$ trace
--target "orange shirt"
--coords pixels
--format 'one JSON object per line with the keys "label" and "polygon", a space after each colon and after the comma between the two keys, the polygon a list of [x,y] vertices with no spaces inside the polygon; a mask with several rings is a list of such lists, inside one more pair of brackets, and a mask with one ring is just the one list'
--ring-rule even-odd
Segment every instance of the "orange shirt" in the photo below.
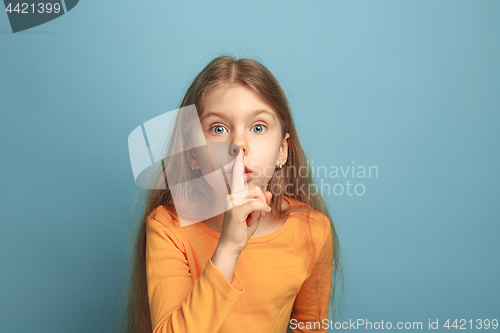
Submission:
{"label": "orange shirt", "polygon": [[[318,211],[314,210],[309,221],[293,212],[279,229],[265,236],[249,238],[247,247],[241,252],[230,284],[212,262],[211,258],[217,246],[220,234],[201,222],[181,227],[178,221],[173,220],[164,206],[159,206],[148,216],[146,234],[146,266],[148,291],[153,333],[165,333],[218,332],[222,333],[271,332],[285,333],[294,318],[293,332],[327,332],[319,326],[323,319],[328,319],[328,300],[331,284],[333,251],[330,221]],[[309,222],[316,255],[309,252],[306,241],[307,225]],[[317,322],[315,330],[301,329],[297,327],[307,327],[307,322]],[[293,209],[301,202],[285,196]],[[319,274],[319,267],[323,267],[324,275]],[[318,262],[326,262],[326,265],[314,265]],[[317,290],[315,284],[318,279]]]}

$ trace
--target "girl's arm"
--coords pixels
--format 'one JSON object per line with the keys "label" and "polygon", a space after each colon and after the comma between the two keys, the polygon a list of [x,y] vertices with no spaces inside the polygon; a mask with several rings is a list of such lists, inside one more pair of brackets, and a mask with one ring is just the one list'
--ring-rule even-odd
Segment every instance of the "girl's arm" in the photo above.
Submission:
{"label": "girl's arm", "polygon": [[232,280],[236,265],[238,259],[240,254],[230,250],[229,248],[223,246],[219,243],[211,259],[214,266],[221,272],[228,282],[232,283]]}
{"label": "girl's arm", "polygon": [[213,256],[207,263],[202,273],[193,285],[191,274],[186,257],[184,246],[167,226],[155,219],[147,219],[146,264],[148,292],[153,333],[163,333],[218,332],[224,321],[244,292],[244,288],[239,278],[234,272],[237,258],[231,256],[231,252],[219,246]]}
{"label": "girl's arm", "polygon": [[[332,233],[330,227],[330,223],[327,219],[328,223],[326,234],[326,238],[323,246],[309,278],[304,282],[295,300],[293,312],[291,316],[291,325],[293,333],[327,332],[327,329],[323,329],[324,325],[323,319],[329,319],[328,311],[333,269],[333,244]],[[309,321],[311,329],[306,327]]]}

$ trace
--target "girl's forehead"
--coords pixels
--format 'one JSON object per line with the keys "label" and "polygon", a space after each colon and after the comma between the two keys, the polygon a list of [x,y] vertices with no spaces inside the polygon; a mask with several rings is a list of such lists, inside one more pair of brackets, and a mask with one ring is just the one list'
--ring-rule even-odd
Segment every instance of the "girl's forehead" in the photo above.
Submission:
{"label": "girl's forehead", "polygon": [[257,117],[261,117],[277,122],[279,121],[276,113],[273,109],[269,108],[247,109],[235,109],[229,108],[227,109],[207,108],[200,114],[200,121],[207,120],[213,118],[234,119],[238,119],[243,120],[248,118],[249,119]]}
{"label": "girl's forehead", "polygon": [[202,98],[202,102],[208,109],[212,108],[225,109],[223,108],[236,109],[252,109],[269,107],[265,99],[252,89],[240,84],[235,84],[231,85],[226,85],[218,86],[208,90],[208,93],[204,94]]}

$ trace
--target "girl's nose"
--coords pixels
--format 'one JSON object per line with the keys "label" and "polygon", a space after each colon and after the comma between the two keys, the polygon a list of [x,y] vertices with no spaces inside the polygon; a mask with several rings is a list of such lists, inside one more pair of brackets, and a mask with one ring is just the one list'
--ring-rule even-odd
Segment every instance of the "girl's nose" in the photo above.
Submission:
{"label": "girl's nose", "polygon": [[231,156],[237,156],[239,153],[240,149],[238,145],[234,143],[231,143],[229,147],[229,152]]}

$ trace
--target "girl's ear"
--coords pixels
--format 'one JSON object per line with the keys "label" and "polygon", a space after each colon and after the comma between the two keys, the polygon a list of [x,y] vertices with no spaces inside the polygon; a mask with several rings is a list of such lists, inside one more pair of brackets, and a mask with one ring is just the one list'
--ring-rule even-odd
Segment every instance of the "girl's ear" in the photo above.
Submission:
{"label": "girl's ear", "polygon": [[189,142],[188,147],[189,148],[185,151],[186,153],[186,158],[188,163],[191,168],[199,168],[198,163],[197,157],[194,148],[191,148],[192,145]]}
{"label": "girl's ear", "polygon": [[289,133],[286,133],[284,139],[282,140],[279,152],[278,159],[278,164],[283,165],[286,163],[288,156],[288,140],[290,136]]}

